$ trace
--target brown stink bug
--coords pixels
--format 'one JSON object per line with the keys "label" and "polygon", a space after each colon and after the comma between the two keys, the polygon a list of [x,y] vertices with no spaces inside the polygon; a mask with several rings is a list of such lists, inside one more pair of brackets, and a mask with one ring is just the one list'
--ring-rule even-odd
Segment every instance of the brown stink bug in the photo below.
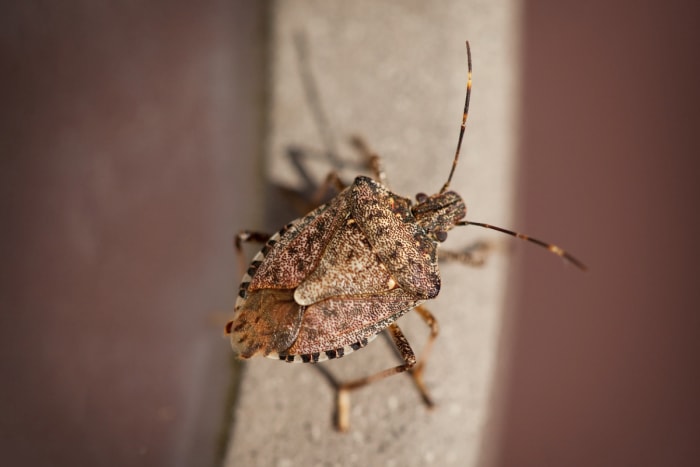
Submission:
{"label": "brown stink bug", "polygon": [[[503,228],[465,220],[467,209],[460,195],[448,189],[456,167],[465,130],[471,91],[471,52],[467,41],[468,75],[464,110],[457,146],[448,178],[438,193],[430,196],[420,193],[416,197],[416,203],[385,188],[385,178],[377,158],[357,139],[356,144],[365,153],[374,173],[374,178],[359,176],[346,188],[335,174],[328,177],[327,185],[334,184],[340,192],[333,199],[288,224],[273,236],[249,231],[240,233],[235,240],[240,255],[243,241],[265,242],[264,246],[254,257],[241,282],[233,319],[226,326],[234,352],[243,359],[259,355],[291,362],[315,362],[342,357],[365,346],[382,331],[387,329],[403,360],[402,364],[358,380],[337,385],[337,426],[341,431],[348,428],[348,392],[394,374],[410,371],[427,405],[433,405],[422,380],[422,371],[432,343],[438,332],[436,319],[420,304],[439,295],[441,282],[438,264],[438,246],[446,240],[448,231],[457,226],[474,225],[497,230],[542,246],[584,270],[584,265],[559,247]],[[415,310],[432,330],[422,356],[418,359],[395,321],[410,310]],[[459,258],[469,263],[468,254]]]}

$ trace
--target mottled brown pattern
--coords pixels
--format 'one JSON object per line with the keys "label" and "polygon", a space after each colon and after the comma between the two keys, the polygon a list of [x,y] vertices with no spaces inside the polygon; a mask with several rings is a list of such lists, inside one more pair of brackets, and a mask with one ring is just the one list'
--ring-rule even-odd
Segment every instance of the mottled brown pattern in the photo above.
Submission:
{"label": "mottled brown pattern", "polygon": [[415,222],[427,232],[431,233],[436,240],[443,241],[446,239],[446,232],[450,230],[455,226],[457,222],[466,216],[467,209],[463,200],[460,195],[452,191],[426,196],[420,203],[412,207],[411,210],[415,218]]}
{"label": "mottled brown pattern", "polygon": [[276,289],[291,289],[297,287],[318,265],[329,241],[335,232],[344,222],[348,214],[347,191],[342,192],[327,204],[321,206],[307,215],[299,222],[289,228],[274,246],[270,248],[266,255],[265,260],[258,268],[248,288],[249,294],[256,290],[271,288]]}
{"label": "mottled brown pattern", "polygon": [[245,358],[259,354],[308,355],[340,348],[361,342],[375,335],[423,300],[434,297],[439,293],[440,279],[437,263],[437,243],[417,222],[411,211],[412,201],[394,194],[368,177],[358,177],[352,185],[327,204],[318,208],[272,237],[262,251],[264,259],[253,260],[248,271],[251,278],[241,284],[241,296],[231,328],[232,345],[240,357]]}
{"label": "mottled brown pattern", "polygon": [[297,339],[294,343],[285,353],[294,355],[321,352],[349,345],[371,337],[380,332],[394,321],[414,307],[419,303],[412,294],[400,289],[395,289],[388,292],[363,296],[348,297],[329,299],[308,307],[304,315]]}
{"label": "mottled brown pattern", "polygon": [[233,321],[230,325],[232,347],[235,353],[241,358],[249,358],[257,354],[266,355],[272,352],[281,352],[288,348],[297,337],[305,308],[295,303],[293,299],[293,290],[283,290],[265,289],[249,295],[248,299],[236,310],[236,314]]}
{"label": "mottled brown pattern", "polygon": [[365,245],[366,237],[360,229],[356,221],[338,230],[330,242],[327,249],[328,254],[323,255],[320,264],[299,286],[293,295],[298,304],[310,305],[328,298],[362,294],[376,294],[393,289],[391,274],[372,250]]}
{"label": "mottled brown pattern", "polygon": [[[409,204],[408,200],[393,193],[367,177],[357,177],[350,189],[352,215],[371,243],[373,250],[390,271],[402,288],[414,294],[417,299],[433,299],[440,291],[440,277],[437,262],[437,243],[429,238],[424,230],[417,225],[408,208],[397,214],[386,201],[391,197],[395,203],[401,202]],[[381,231],[391,233],[382,235]]]}

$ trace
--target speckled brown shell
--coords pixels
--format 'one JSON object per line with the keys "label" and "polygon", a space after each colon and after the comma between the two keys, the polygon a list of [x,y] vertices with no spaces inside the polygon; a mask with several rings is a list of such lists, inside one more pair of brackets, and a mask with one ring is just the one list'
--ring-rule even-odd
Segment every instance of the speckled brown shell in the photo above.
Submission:
{"label": "speckled brown shell", "polygon": [[289,224],[272,237],[254,258],[242,281],[230,330],[233,349],[242,358],[260,355],[291,361],[316,361],[340,357],[363,346],[391,323],[424,300],[436,297],[440,288],[440,277],[437,262],[437,245],[416,222],[410,210],[411,201],[391,192],[370,178],[357,176],[354,183],[328,203]]}

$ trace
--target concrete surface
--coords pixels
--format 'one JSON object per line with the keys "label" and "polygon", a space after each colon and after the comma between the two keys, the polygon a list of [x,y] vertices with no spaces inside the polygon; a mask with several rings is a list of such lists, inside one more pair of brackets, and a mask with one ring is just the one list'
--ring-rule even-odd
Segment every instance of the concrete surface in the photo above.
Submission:
{"label": "concrete surface", "polygon": [[[435,193],[447,178],[456,144],[464,97],[467,68],[465,40],[471,41],[474,65],[472,102],[461,162],[453,181],[453,189],[462,194],[469,208],[468,218],[504,225],[510,225],[515,136],[518,12],[517,1],[375,2],[313,1],[309,2],[275,1],[272,12],[272,88],[268,125],[267,172],[271,183],[298,188],[301,182],[287,155],[290,148],[302,148],[309,154],[326,149],[302,82],[302,67],[294,43],[294,34],[301,31],[308,39],[308,62],[341,159],[349,162],[342,173],[346,180],[353,180],[356,156],[346,141],[351,134],[361,135],[385,160],[389,184],[396,192],[412,198],[419,191]],[[440,322],[441,332],[425,374],[437,406],[433,411],[426,410],[407,376],[396,376],[352,394],[351,431],[343,435],[332,430],[333,393],[319,372],[309,365],[291,364],[260,358],[246,362],[226,464],[232,466],[265,465],[479,465],[487,432],[504,294],[506,258],[497,252],[481,270],[453,264],[442,266],[443,286],[439,298],[427,304]],[[342,359],[323,364],[343,381],[397,364],[394,355],[384,339],[377,339],[368,348]],[[446,246],[457,249],[483,238],[501,239],[496,233],[464,229],[452,232]],[[428,329],[411,313],[399,321],[417,351],[423,346]],[[312,155],[307,162],[317,181],[322,180],[332,164]],[[274,230],[297,215],[289,211],[266,228]]]}

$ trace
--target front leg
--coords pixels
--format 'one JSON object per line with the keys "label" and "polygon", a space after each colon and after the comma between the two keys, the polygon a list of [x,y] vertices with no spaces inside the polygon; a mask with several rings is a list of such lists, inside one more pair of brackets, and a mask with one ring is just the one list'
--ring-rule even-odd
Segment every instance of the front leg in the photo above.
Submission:
{"label": "front leg", "polygon": [[334,188],[336,194],[341,192],[346,187],[337,172],[331,171],[327,176],[322,185],[318,187],[316,191],[311,198],[312,202],[311,206],[308,207],[307,212],[312,210],[322,204],[332,191]]}
{"label": "front leg", "polygon": [[470,266],[479,267],[484,265],[489,254],[494,250],[494,245],[491,243],[482,241],[478,241],[459,251],[443,250],[439,250],[438,255],[439,261],[442,262],[456,261]]}
{"label": "front leg", "polygon": [[388,186],[387,178],[381,158],[376,152],[372,151],[364,139],[358,136],[353,136],[350,141],[353,147],[360,152],[363,157],[363,165],[370,169],[375,180],[378,181],[381,185]]}

